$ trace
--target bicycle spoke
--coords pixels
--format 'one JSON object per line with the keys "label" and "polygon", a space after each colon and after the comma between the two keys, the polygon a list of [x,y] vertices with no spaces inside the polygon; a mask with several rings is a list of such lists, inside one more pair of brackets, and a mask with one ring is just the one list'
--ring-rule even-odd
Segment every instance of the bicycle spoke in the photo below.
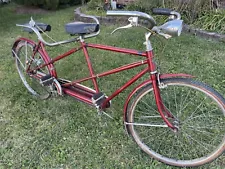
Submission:
{"label": "bicycle spoke", "polygon": [[[183,109],[185,109],[186,106],[183,105],[186,103],[188,97],[188,98],[191,92],[191,89],[188,90],[188,93],[186,95],[185,99],[183,100],[183,102],[181,101],[181,104],[180,104],[180,112],[179,113],[181,113]],[[179,117],[179,116],[176,116]],[[178,115],[179,115],[179,114]]]}
{"label": "bicycle spoke", "polygon": [[205,147],[207,146],[205,145],[211,146],[213,145],[209,144],[208,144],[200,142],[195,139],[189,134],[186,133],[186,132],[182,132],[186,135],[187,135],[188,139],[189,138],[199,145],[203,148],[208,151],[211,151]]}
{"label": "bicycle spoke", "polygon": [[19,61],[21,66],[22,66],[24,70],[26,70],[25,67],[21,61],[16,53],[12,50],[15,56],[17,61]]}
{"label": "bicycle spoke", "polygon": [[147,103],[142,100],[143,103],[152,110],[157,113],[158,113],[158,111],[149,106]]}
{"label": "bicycle spoke", "polygon": [[26,67],[27,55],[27,40],[25,43],[25,51],[26,49],[25,58],[25,69],[26,71]]}
{"label": "bicycle spoke", "polygon": [[[178,139],[175,140],[182,146],[180,146],[181,150],[181,152],[186,152],[184,147],[180,140]],[[184,153],[181,153],[182,158],[184,161],[185,157],[184,159]],[[179,153],[179,155],[180,155],[180,154]]]}
{"label": "bicycle spoke", "polygon": [[[148,111],[150,110],[148,110],[143,107],[141,108],[145,109],[145,112],[140,110],[136,110],[137,112],[147,115],[152,114]],[[156,110],[154,111],[158,113]],[[139,107],[140,109],[140,106]],[[152,108],[152,110],[153,110],[153,109]]]}
{"label": "bicycle spoke", "polygon": [[172,89],[174,90],[173,94],[174,92],[175,104],[175,108],[176,112],[178,112],[177,109],[177,103],[175,91],[175,87]]}
{"label": "bicycle spoke", "polygon": [[[149,143],[154,141],[158,141],[157,140],[160,136],[165,135],[166,131],[165,131],[161,134],[157,134],[157,136],[156,137],[152,137],[152,139],[147,142]],[[152,136],[147,136],[150,137]],[[144,139],[143,138],[143,140],[144,140]]]}
{"label": "bicycle spoke", "polygon": [[127,122],[124,124],[128,125],[139,126],[152,127],[156,127],[163,128],[161,127],[166,128],[169,127],[165,124],[154,124],[140,123],[129,123]]}
{"label": "bicycle spoke", "polygon": [[206,97],[197,107],[192,113],[191,115],[187,120],[190,118],[192,118],[192,117],[202,105],[206,99]]}
{"label": "bicycle spoke", "polygon": [[[192,126],[185,126],[187,127],[191,130],[203,133],[208,136],[211,135],[212,135],[214,134],[208,131],[205,131],[196,129],[196,127]],[[211,136],[211,138],[214,138],[214,136]]]}
{"label": "bicycle spoke", "polygon": [[[185,105],[183,104],[185,104],[187,99],[189,96],[191,92],[191,89],[189,89],[188,93],[185,98],[180,107],[180,113],[179,111],[177,117],[179,117],[183,111],[189,104],[191,101],[191,99],[189,99],[190,101]],[[192,99],[193,99],[193,98],[192,97]]]}
{"label": "bicycle spoke", "polygon": [[[214,124],[214,126],[210,125],[205,125],[207,126],[199,127],[198,126],[194,128],[199,129],[224,129],[224,126],[216,126],[216,128]],[[224,123],[219,123],[222,124]]]}
{"label": "bicycle spoke", "polygon": [[138,119],[142,119],[155,118],[160,118],[161,119],[163,117],[159,116],[140,116],[142,117],[138,117]]}
{"label": "bicycle spoke", "polygon": [[187,103],[184,107],[183,105],[183,109],[181,109],[180,113],[182,113],[182,111],[188,107],[186,106],[189,106],[191,102],[192,104],[193,99],[194,101],[197,96],[196,94],[193,98],[193,95],[191,99],[188,99],[191,101],[187,102]]}
{"label": "bicycle spoke", "polygon": [[[170,101],[168,93],[169,92],[166,92],[167,98],[167,102],[169,106],[168,105],[169,109],[169,111],[171,106],[170,105]],[[167,91],[167,87],[166,90]]]}
{"label": "bicycle spoke", "polygon": [[[184,154],[186,155],[185,156],[186,156],[189,155],[189,156],[190,158],[191,156],[188,154],[190,154],[192,153],[193,154],[194,152],[196,158],[197,156],[198,158],[198,153],[197,149],[191,149],[193,151],[190,153],[190,152],[189,148],[191,148],[189,147],[193,145],[193,144],[189,142],[189,145],[185,145],[186,147],[186,149],[184,149],[184,143],[183,145],[179,139],[178,140],[181,144],[182,146],[180,147],[183,147],[184,152],[188,152]],[[184,136],[186,135],[182,135],[187,139],[184,140],[189,140],[189,137],[186,136],[188,135]],[[185,159],[184,156],[184,155],[182,152],[183,158],[184,159]]]}
{"label": "bicycle spoke", "polygon": [[[206,116],[204,112],[203,114],[193,117],[189,118],[182,123],[184,124],[189,121],[192,120],[199,118],[201,119],[204,118],[208,118],[212,119],[214,117],[221,117],[221,115],[210,115]],[[218,110],[218,109],[214,109],[208,112],[209,113],[216,111],[214,110]]]}

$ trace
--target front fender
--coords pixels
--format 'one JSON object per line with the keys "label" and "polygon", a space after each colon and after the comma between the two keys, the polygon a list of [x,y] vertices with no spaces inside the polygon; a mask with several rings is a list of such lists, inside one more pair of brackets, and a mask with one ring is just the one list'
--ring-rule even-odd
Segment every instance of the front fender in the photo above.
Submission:
{"label": "front fender", "polygon": [[[133,90],[128,96],[125,102],[124,107],[124,121],[126,121],[126,113],[128,105],[133,95],[141,88],[147,85],[152,83],[152,80],[150,79],[148,80],[147,80],[140,84],[136,87]],[[179,77],[186,78],[194,78],[194,76],[187,74],[163,74],[159,76],[160,79],[164,79],[175,78]]]}

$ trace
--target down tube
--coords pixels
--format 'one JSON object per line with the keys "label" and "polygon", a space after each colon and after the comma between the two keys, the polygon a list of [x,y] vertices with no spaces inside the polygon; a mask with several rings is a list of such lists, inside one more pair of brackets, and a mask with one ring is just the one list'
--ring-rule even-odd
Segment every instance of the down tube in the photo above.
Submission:
{"label": "down tube", "polygon": [[102,108],[105,108],[107,103],[120,93],[136,81],[146,73],[150,70],[149,69],[148,67],[146,68],[136,75],[126,83],[120,88],[117,90],[110,96],[106,99],[102,106]]}

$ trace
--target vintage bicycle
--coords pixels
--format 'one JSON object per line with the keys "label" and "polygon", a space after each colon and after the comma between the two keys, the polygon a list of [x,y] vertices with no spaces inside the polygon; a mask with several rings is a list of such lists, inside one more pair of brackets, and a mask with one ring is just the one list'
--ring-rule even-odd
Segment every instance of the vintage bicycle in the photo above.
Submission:
{"label": "vintage bicycle", "polygon": [[[55,93],[60,96],[65,95],[71,96],[78,100],[88,104],[94,107],[99,111],[105,112],[111,105],[111,100],[135,82],[146,74],[148,74],[148,78],[134,88],[124,101],[124,125],[126,130],[142,150],[152,157],[167,164],[176,166],[185,167],[199,166],[211,162],[222,154],[225,149],[225,100],[218,92],[204,83],[194,80],[192,75],[184,74],[160,74],[153,59],[153,50],[150,39],[154,35],[160,35],[166,38],[166,39],[180,35],[182,30],[182,21],[179,13],[168,9],[153,9],[153,14],[162,15],[167,15],[170,19],[162,25],[157,26],[153,17],[145,13],[134,11],[107,11],[107,15],[112,16],[125,16],[129,17],[129,25],[117,28],[113,32],[123,29],[134,27],[140,27],[146,30],[144,46],[146,46],[146,51],[142,51],[98,44],[86,43],[85,39],[97,36],[100,32],[99,20],[96,17],[88,15],[81,16],[94,20],[94,23],[74,22],[65,25],[66,32],[71,35],[78,35],[71,39],[50,43],[44,40],[41,34],[51,30],[51,26],[43,23],[37,23],[32,18],[28,24],[17,24],[17,26],[23,27],[25,31],[36,34],[38,38],[37,43],[31,40],[23,37],[17,39],[13,45],[12,50],[13,55],[19,75],[23,83],[29,92],[38,98],[45,99]],[[87,48],[103,50],[120,53],[140,57],[140,61],[133,62],[98,74],[94,72]],[[86,60],[90,76],[79,79],[72,80],[68,80],[58,77],[54,64],[58,61],[71,55],[81,50]],[[145,68],[134,76],[121,87],[108,96],[104,92],[100,90],[97,79],[106,76],[138,67],[146,64]],[[67,43],[73,43],[78,45],[65,53],[51,58],[46,51],[45,46],[56,47],[61,44]],[[82,84],[86,81],[91,81],[94,87],[92,88]],[[140,20],[145,20],[148,24],[141,24]]]}

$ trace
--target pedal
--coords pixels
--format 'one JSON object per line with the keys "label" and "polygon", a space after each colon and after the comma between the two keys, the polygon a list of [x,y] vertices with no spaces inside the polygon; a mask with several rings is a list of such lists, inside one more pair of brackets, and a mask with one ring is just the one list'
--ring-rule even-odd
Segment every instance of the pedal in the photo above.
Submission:
{"label": "pedal", "polygon": [[40,82],[43,86],[47,86],[53,84],[54,80],[54,76],[53,78],[49,73],[48,75],[41,77]]}
{"label": "pedal", "polygon": [[[95,106],[99,109],[102,104],[107,98],[107,97],[104,93],[100,92],[95,94],[94,94],[92,98],[92,101]],[[105,108],[109,108],[110,106],[110,102],[107,103]]]}

